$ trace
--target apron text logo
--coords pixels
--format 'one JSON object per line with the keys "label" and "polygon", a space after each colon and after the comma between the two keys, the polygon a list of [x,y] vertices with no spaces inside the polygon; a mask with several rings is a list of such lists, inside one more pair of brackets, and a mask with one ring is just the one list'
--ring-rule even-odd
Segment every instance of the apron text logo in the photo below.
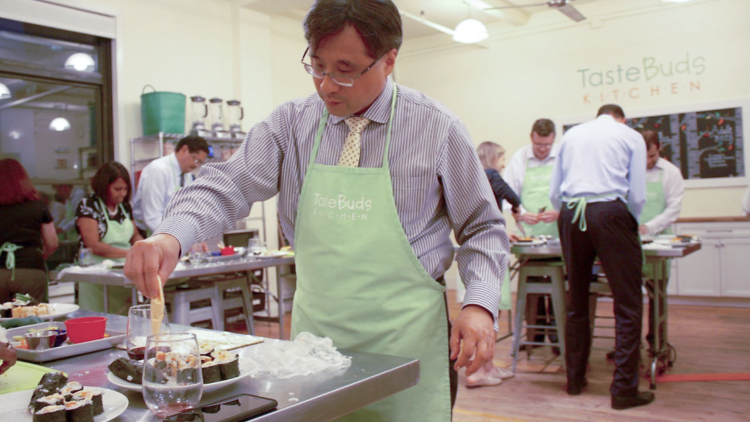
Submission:
{"label": "apron text logo", "polygon": [[364,195],[358,200],[351,200],[347,199],[346,195],[339,194],[337,199],[324,196],[318,193],[315,193],[315,204],[320,207],[343,210],[346,209],[354,210],[356,209],[366,211],[370,211],[372,207],[372,200],[365,200]]}

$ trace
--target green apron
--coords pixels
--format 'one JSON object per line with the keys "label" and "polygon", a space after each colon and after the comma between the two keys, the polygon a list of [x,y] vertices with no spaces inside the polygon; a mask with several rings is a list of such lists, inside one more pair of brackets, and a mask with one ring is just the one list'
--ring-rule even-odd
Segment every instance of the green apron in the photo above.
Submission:
{"label": "green apron", "polygon": [[[644,223],[651,221],[651,220],[665,211],[667,205],[662,182],[662,179],[664,170],[659,169],[659,182],[647,182],[646,187],[646,195],[647,199],[640,217],[640,221]],[[653,264],[649,263],[645,263],[643,267],[643,273],[644,277],[651,280],[655,279],[656,274],[654,274],[655,269]],[[658,234],[672,234],[673,232],[670,226]],[[666,278],[669,278],[671,268],[668,263],[666,266]]]}
{"label": "green apron", "polygon": [[5,263],[6,269],[11,270],[11,280],[15,280],[15,251],[22,248],[22,247],[10,242],[5,242],[0,249],[0,255],[4,252],[6,253],[6,259]]}
{"label": "green apron", "polygon": [[[99,203],[104,211],[104,215],[107,222],[107,231],[101,241],[111,246],[123,249],[130,249],[130,241],[134,234],[134,229],[132,221],[121,204],[119,206],[121,210],[126,216],[126,220],[121,223],[109,219],[109,211],[100,199]],[[99,312],[104,312],[103,299],[103,286],[98,284],[84,283],[79,283],[79,305],[82,309]],[[128,302],[131,296],[131,289],[122,287],[112,286],[108,286],[108,312],[114,314],[127,315],[129,305]],[[95,264],[102,263],[105,259],[109,259],[117,263],[124,263],[126,258],[106,258],[92,254]]]}
{"label": "green apron", "polygon": [[[527,160],[523,185],[521,195],[521,202],[523,207],[529,212],[536,213],[544,206],[549,211],[554,209],[549,198],[549,191],[551,178],[554,167],[553,165],[548,165],[530,168]],[[546,223],[541,221],[533,226],[522,222],[527,236],[548,235],[558,239],[559,237],[557,222]]]}
{"label": "green apron", "polygon": [[329,113],[325,110],[320,121],[299,201],[295,239],[297,281],[292,318],[292,338],[304,330],[318,336],[329,336],[337,348],[416,358],[420,363],[420,380],[418,385],[344,417],[345,421],[423,421],[438,422],[451,420],[451,402],[449,380],[449,354],[446,310],[444,300],[445,287],[434,280],[421,265],[406,237],[396,209],[387,159],[395,109],[397,89],[394,85],[390,116],[381,168],[357,168],[322,165],[315,162]]}

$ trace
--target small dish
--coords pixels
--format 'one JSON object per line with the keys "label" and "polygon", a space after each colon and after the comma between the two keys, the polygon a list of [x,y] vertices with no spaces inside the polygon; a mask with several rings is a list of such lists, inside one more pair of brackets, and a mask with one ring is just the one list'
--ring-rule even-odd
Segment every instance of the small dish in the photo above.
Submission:
{"label": "small dish", "polygon": [[81,318],[76,318],[65,321],[68,336],[73,343],[82,343],[94,340],[98,340],[103,338],[105,333],[107,318],[105,317],[85,317]]}
{"label": "small dish", "polygon": [[49,349],[55,347],[57,335],[54,331],[48,331],[44,331],[34,332],[25,334],[24,337],[29,348],[29,350],[44,350]]}

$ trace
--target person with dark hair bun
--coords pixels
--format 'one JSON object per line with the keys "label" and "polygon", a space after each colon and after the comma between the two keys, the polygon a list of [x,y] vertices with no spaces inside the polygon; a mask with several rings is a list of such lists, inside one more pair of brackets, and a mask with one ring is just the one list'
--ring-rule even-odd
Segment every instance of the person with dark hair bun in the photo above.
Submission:
{"label": "person with dark hair bun", "polygon": [[24,167],[16,159],[2,159],[0,163],[0,304],[11,301],[17,293],[28,294],[37,300],[46,302],[48,298],[48,282],[44,260],[58,248],[58,241],[52,217],[46,204],[42,201],[39,193],[34,187]]}
{"label": "person with dark hair bun", "polygon": [[[99,263],[107,259],[124,264],[127,252],[131,245],[142,238],[133,219],[130,201],[132,191],[129,173],[123,165],[117,162],[109,162],[102,166],[91,180],[92,194],[80,201],[76,214],[76,225],[79,235],[79,247],[88,249],[93,257],[93,263]],[[79,283],[79,306],[84,309],[100,312],[104,312],[103,299],[103,286],[89,283]],[[127,315],[131,293],[130,289],[110,286],[108,290],[108,312]]]}

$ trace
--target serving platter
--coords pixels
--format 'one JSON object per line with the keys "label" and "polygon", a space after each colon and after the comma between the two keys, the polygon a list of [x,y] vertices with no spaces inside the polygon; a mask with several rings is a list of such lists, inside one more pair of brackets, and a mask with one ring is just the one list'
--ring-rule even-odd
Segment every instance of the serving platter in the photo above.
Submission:
{"label": "serving platter", "polygon": [[[204,384],[203,389],[203,393],[211,392],[230,385],[242,379],[255,373],[259,367],[255,360],[247,358],[240,358],[239,361],[240,373],[239,377],[208,384]],[[107,372],[107,377],[108,381],[117,386],[131,391],[138,392],[142,392],[142,385],[124,380],[118,377],[111,372]]]}
{"label": "serving platter", "polygon": [[[33,417],[28,411],[28,406],[34,389],[6,394],[0,396],[0,414],[3,415],[3,420],[18,422],[33,422]],[[94,417],[94,422],[107,422],[113,420],[127,409],[129,402],[126,396],[116,391],[104,388],[92,387],[85,386],[85,390],[99,391],[103,394],[102,399],[104,410],[102,414]]]}
{"label": "serving platter", "polygon": [[[42,350],[31,350],[16,348],[18,359],[23,361],[32,362],[45,362],[84,354],[111,348],[125,340],[126,333],[121,331],[105,329],[105,333],[109,335],[109,337],[77,344],[71,344],[67,343],[55,348]],[[7,330],[7,336],[10,340],[13,336],[22,336],[27,333],[30,329],[41,330],[49,327],[66,328],[64,322],[54,321],[30,325]]]}
{"label": "serving platter", "polygon": [[[51,303],[47,305],[53,309],[53,313],[49,315],[37,316],[43,320],[49,320],[64,316],[68,314],[78,310],[79,306],[74,304],[62,303]],[[9,320],[14,318],[0,318],[0,321],[4,321]]]}

